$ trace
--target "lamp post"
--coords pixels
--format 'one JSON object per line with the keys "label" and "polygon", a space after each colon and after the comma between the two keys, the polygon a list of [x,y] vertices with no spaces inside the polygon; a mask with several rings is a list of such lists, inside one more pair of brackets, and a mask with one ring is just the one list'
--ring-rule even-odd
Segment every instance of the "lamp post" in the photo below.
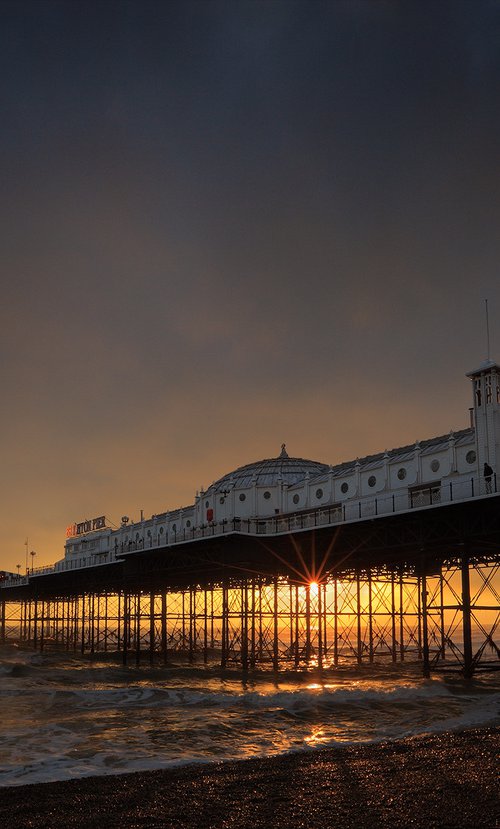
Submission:
{"label": "lamp post", "polygon": [[36,556],[36,552],[32,550],[30,553],[32,561],[31,569],[31,573],[33,573],[34,567],[34,557]]}
{"label": "lamp post", "polygon": [[18,573],[17,574],[19,579],[20,575],[21,564],[18,563],[16,566],[17,568]]}

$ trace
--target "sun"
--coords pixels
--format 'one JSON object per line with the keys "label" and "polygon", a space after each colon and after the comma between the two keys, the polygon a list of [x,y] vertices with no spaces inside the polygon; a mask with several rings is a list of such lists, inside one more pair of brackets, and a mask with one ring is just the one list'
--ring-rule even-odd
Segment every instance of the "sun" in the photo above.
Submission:
{"label": "sun", "polygon": [[318,595],[319,587],[318,583],[319,582],[313,581],[309,583],[310,593],[313,597]]}

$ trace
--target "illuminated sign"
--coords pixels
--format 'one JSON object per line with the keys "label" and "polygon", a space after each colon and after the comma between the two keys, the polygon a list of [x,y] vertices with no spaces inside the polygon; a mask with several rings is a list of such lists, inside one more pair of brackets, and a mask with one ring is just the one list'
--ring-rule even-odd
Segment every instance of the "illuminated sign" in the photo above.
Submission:
{"label": "illuminated sign", "polygon": [[67,538],[97,530],[102,529],[106,527],[105,516],[102,516],[76,524],[69,525],[66,530],[66,536]]}

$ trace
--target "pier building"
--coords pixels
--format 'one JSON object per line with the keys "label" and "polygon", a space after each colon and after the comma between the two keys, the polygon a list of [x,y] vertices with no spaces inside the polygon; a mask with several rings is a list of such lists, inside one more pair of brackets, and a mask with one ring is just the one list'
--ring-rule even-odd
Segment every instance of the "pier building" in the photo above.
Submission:
{"label": "pier building", "polygon": [[15,636],[46,648],[51,641],[93,652],[101,647],[120,649],[126,662],[132,650],[139,661],[145,649],[152,660],[186,652],[190,659],[219,652],[223,666],[233,661],[247,668],[269,660],[277,670],[282,665],[337,665],[344,659],[366,660],[418,658],[425,672],[454,664],[470,676],[476,669],[496,667],[500,653],[496,640],[500,617],[496,580],[500,564],[500,513],[496,471],[500,450],[500,365],[488,359],[467,375],[472,382],[472,402],[464,429],[337,464],[290,456],[284,444],[277,456],[240,466],[195,494],[192,504],[133,522],[124,515],[118,528],[108,526],[104,515],[68,526],[64,557],[49,567],[34,569],[24,576],[5,579],[0,586],[0,636],[5,640]]}

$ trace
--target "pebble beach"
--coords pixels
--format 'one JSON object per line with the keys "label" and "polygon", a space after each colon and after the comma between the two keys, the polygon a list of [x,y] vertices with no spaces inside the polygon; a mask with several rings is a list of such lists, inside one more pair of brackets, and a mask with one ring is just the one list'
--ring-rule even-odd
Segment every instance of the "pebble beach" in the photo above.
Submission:
{"label": "pebble beach", "polygon": [[321,749],[266,758],[187,765],[168,769],[5,788],[0,791],[0,825],[8,829],[103,828],[152,829],[160,826],[166,829],[270,829],[325,829],[338,826],[342,829],[378,829],[446,827],[450,829],[494,829],[500,825],[500,807],[498,771],[500,728],[486,728],[409,738],[397,741]]}

